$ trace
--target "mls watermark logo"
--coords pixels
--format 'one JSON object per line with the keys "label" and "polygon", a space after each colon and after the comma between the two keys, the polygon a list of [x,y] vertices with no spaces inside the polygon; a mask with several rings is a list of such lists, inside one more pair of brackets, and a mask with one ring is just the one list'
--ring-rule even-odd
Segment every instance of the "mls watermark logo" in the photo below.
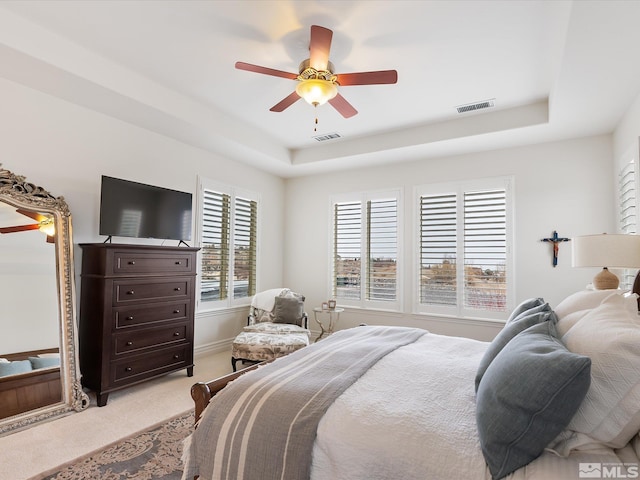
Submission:
{"label": "mls watermark logo", "polygon": [[616,463],[579,463],[579,478],[613,479],[632,479],[639,478],[639,471],[638,464]]}
{"label": "mls watermark logo", "polygon": [[602,463],[579,463],[579,478],[602,478],[601,474],[602,472]]}

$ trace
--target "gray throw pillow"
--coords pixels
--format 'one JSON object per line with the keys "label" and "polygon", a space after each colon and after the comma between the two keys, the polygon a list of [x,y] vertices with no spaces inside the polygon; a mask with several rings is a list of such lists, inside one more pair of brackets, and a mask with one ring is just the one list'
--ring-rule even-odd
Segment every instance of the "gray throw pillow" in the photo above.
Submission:
{"label": "gray throw pillow", "polygon": [[32,366],[29,360],[19,360],[5,363],[4,362],[0,363],[0,377],[4,376],[17,374],[24,373],[28,372],[32,370]]}
{"label": "gray throw pillow", "polygon": [[476,418],[482,451],[494,480],[502,478],[538,457],[544,449],[568,424],[582,402],[589,388],[591,360],[587,357],[570,352],[557,337],[555,326],[551,321],[532,326],[514,337],[499,353],[487,369],[478,389],[476,401]]}
{"label": "gray throw pillow", "polygon": [[37,369],[55,367],[60,366],[60,357],[29,357],[28,359],[31,364],[33,369]]}
{"label": "gray throw pillow", "polygon": [[[475,379],[475,390],[477,391],[481,380],[487,368],[497,355],[508,343],[513,338],[519,333],[536,324],[548,321],[555,323],[557,322],[557,318],[548,303],[541,303],[524,310],[520,310],[518,314],[514,315],[515,309],[502,330],[498,333],[485,352],[480,362]],[[537,298],[535,303],[544,300]]]}
{"label": "gray throw pillow", "polygon": [[274,311],[275,314],[274,323],[282,323],[293,324],[301,326],[304,309],[304,304],[301,298],[293,296],[289,297],[276,297]]}
{"label": "gray throw pillow", "polygon": [[522,313],[531,309],[537,307],[544,305],[545,303],[544,299],[540,297],[536,297],[525,300],[518,305],[514,309],[511,313],[507,321],[507,323],[512,321]]}

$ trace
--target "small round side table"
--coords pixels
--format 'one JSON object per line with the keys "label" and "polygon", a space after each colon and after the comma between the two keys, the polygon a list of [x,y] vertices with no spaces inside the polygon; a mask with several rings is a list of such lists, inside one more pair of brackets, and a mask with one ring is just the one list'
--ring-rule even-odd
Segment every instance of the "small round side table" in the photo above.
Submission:
{"label": "small round side table", "polygon": [[[319,340],[326,334],[331,335],[334,331],[335,326],[339,320],[340,314],[345,309],[337,307],[333,309],[323,309],[320,307],[313,308],[314,315],[314,319],[321,329],[321,333],[320,334],[315,341],[317,342]],[[323,314],[328,314],[328,326],[326,330],[322,322],[323,320]]]}

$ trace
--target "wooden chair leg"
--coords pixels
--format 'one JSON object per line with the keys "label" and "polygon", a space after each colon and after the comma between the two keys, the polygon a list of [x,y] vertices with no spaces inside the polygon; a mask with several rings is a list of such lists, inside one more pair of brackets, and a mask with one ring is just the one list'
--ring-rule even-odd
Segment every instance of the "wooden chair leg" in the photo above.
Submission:
{"label": "wooden chair leg", "polygon": [[231,357],[231,361],[233,373],[237,371],[236,364],[236,362],[240,359],[237,359],[233,357]]}

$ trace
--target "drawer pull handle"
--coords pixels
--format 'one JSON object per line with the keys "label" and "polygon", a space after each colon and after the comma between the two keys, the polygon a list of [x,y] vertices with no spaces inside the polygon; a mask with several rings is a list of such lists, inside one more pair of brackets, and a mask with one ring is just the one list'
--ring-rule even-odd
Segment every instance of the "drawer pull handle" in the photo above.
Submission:
{"label": "drawer pull handle", "polygon": [[132,368],[130,367],[126,367],[125,370],[127,372],[131,372],[132,370]]}
{"label": "drawer pull handle", "polygon": [[132,290],[128,291],[127,290],[127,295],[134,295],[135,292]]}
{"label": "drawer pull handle", "polygon": [[177,354],[172,357],[177,360],[178,359],[181,357]]}
{"label": "drawer pull handle", "polygon": [[176,332],[175,331],[174,336],[179,337],[180,336],[180,332]]}
{"label": "drawer pull handle", "polygon": [[178,309],[176,309],[172,312],[175,314],[179,314],[180,312],[180,310]]}
{"label": "drawer pull handle", "polygon": [[131,265],[135,265],[135,261],[129,261],[128,264]]}
{"label": "drawer pull handle", "polygon": [[126,320],[129,321],[133,321],[134,319],[134,317],[133,316],[130,316],[126,317]]}
{"label": "drawer pull handle", "polygon": [[126,344],[126,346],[132,346],[133,344],[133,342],[131,341],[127,341]]}
{"label": "drawer pull handle", "polygon": [[179,287],[175,287],[174,290],[179,292],[180,290],[181,292],[181,288]]}
{"label": "drawer pull handle", "polygon": [[181,265],[181,261],[177,261],[176,260],[175,265]]}

